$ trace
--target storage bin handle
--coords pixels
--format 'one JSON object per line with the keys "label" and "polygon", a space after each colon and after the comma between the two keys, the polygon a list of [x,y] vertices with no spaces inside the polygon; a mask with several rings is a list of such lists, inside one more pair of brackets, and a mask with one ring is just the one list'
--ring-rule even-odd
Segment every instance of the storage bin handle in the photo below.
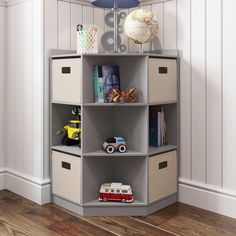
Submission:
{"label": "storage bin handle", "polygon": [[168,162],[166,161],[162,161],[164,162],[160,162],[159,165],[159,169],[163,169],[168,167]]}
{"label": "storage bin handle", "polygon": [[168,67],[159,67],[159,74],[168,74]]}
{"label": "storage bin handle", "polygon": [[71,67],[62,67],[61,71],[63,75],[64,74],[70,74],[71,72]]}
{"label": "storage bin handle", "polygon": [[71,164],[67,162],[62,161],[62,168],[70,170],[71,168]]}

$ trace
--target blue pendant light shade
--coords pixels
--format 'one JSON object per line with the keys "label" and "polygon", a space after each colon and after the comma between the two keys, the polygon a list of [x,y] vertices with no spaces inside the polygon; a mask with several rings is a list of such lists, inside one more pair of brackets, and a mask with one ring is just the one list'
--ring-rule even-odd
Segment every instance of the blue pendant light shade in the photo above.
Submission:
{"label": "blue pendant light shade", "polygon": [[97,7],[108,8],[113,8],[114,6],[114,1],[116,1],[117,8],[131,8],[136,7],[140,4],[139,0],[90,0],[91,4]]}

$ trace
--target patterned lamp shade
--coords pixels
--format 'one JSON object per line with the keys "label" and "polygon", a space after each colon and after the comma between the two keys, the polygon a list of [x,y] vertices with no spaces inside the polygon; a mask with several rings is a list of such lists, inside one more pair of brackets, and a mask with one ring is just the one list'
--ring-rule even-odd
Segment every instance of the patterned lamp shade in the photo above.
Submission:
{"label": "patterned lamp shade", "polygon": [[136,7],[140,4],[139,0],[113,0],[115,1],[111,0],[92,0],[90,1],[92,5],[99,7],[106,8],[113,8],[114,6],[114,1],[116,4],[117,8],[131,8]]}

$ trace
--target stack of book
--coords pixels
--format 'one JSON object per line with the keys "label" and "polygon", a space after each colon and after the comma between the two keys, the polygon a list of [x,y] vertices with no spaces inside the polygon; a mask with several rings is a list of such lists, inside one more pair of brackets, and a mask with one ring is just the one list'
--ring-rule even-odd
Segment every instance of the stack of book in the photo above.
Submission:
{"label": "stack of book", "polygon": [[164,110],[162,106],[159,106],[155,107],[150,107],[149,122],[149,145],[155,147],[160,147],[166,145],[167,143],[166,125],[165,120]]}
{"label": "stack of book", "polygon": [[119,66],[115,65],[94,65],[93,70],[94,93],[96,103],[106,103],[113,102],[113,89],[119,89],[120,91],[120,79]]}

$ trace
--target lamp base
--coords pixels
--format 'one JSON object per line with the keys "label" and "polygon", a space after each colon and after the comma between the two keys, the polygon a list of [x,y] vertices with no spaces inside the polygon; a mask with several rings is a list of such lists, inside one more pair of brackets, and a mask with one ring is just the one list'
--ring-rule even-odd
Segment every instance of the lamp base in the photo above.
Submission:
{"label": "lamp base", "polygon": [[118,33],[117,30],[117,15],[118,9],[116,5],[117,4],[114,4],[114,8],[112,9],[113,13],[114,25],[114,46],[113,51],[114,53],[118,53],[117,38]]}

